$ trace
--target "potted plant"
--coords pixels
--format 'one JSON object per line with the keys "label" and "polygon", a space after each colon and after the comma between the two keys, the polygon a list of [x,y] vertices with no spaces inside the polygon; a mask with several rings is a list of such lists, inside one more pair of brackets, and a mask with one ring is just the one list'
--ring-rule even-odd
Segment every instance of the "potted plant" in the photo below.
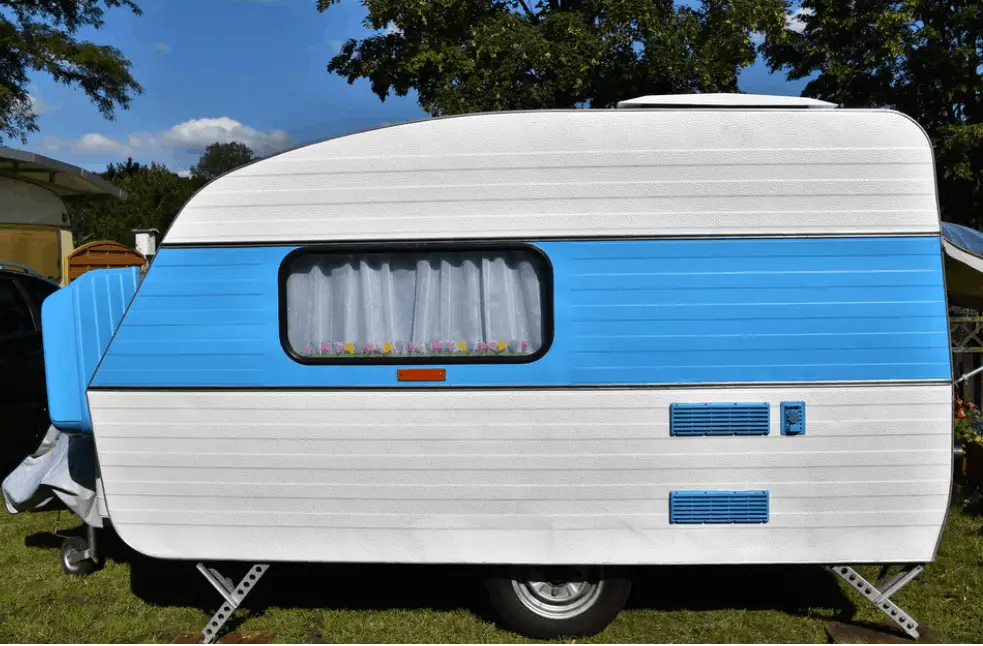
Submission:
{"label": "potted plant", "polygon": [[983,419],[977,406],[972,402],[964,402],[957,396],[955,402],[955,421],[954,425],[955,439],[958,446],[962,448],[965,456],[965,469],[967,480],[978,488],[983,489]]}

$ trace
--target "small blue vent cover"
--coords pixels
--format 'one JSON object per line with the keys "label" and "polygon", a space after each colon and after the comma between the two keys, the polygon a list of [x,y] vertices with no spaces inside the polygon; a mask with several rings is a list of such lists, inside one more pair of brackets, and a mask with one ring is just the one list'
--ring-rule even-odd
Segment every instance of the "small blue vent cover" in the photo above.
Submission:
{"label": "small blue vent cover", "polygon": [[770,407],[768,403],[672,403],[670,407],[670,434],[674,436],[734,436],[769,435]]}
{"label": "small blue vent cover", "polygon": [[802,435],[806,433],[806,406],[804,402],[781,402],[781,435]]}
{"label": "small blue vent cover", "polygon": [[669,504],[670,524],[760,524],[767,523],[769,519],[769,491],[675,491],[670,493]]}

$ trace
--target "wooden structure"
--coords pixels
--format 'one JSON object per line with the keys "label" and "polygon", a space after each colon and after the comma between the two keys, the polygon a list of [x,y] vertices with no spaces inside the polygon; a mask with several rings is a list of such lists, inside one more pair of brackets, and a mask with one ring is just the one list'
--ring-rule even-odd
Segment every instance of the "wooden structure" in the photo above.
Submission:
{"label": "wooden structure", "polygon": [[108,241],[94,241],[81,246],[67,256],[68,282],[91,270],[96,269],[130,267],[132,266],[143,267],[147,264],[144,254],[116,242]]}
{"label": "wooden structure", "polygon": [[66,274],[65,257],[73,247],[70,232],[63,228],[45,225],[0,223],[0,262],[12,262],[30,267],[48,279],[65,284],[63,278]]}

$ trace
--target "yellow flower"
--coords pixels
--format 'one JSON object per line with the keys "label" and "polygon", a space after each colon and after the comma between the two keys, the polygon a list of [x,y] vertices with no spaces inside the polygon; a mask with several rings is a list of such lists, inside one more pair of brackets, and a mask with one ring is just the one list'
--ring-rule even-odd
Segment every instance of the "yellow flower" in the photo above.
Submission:
{"label": "yellow flower", "polygon": [[346,352],[350,354],[354,354],[354,344],[351,342],[349,342],[344,344],[344,348]]}
{"label": "yellow flower", "polygon": [[456,343],[456,347],[462,352],[466,351],[467,347],[467,343],[464,341],[460,341]]}
{"label": "yellow flower", "polygon": [[498,341],[497,344],[497,350],[500,352],[506,349],[507,345],[508,344],[504,341]]}
{"label": "yellow flower", "polygon": [[383,345],[383,352],[386,353],[390,353],[393,349],[393,344],[390,342],[385,342]]}

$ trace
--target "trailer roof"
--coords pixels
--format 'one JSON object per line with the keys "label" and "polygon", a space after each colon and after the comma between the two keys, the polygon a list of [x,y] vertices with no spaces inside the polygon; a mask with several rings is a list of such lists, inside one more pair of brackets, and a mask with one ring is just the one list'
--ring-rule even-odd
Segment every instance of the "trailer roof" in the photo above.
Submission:
{"label": "trailer roof", "polygon": [[669,107],[677,109],[686,107],[707,108],[836,108],[837,104],[812,98],[788,96],[732,93],[706,93],[702,94],[678,95],[649,95],[618,102],[618,109],[633,108],[646,108]]}
{"label": "trailer roof", "polygon": [[70,164],[26,151],[0,146],[0,175],[40,186],[63,198],[109,196],[120,199],[127,199],[126,192],[103,179],[94,173]]}
{"label": "trailer roof", "polygon": [[945,253],[946,273],[946,287],[952,304],[983,311],[983,232],[961,225],[945,222],[942,226],[943,248]]}
{"label": "trailer roof", "polygon": [[211,181],[185,204],[161,245],[249,244],[456,239],[524,239],[678,236],[938,235],[940,225],[932,147],[923,129],[906,115],[886,110],[796,109],[682,109],[653,110],[567,110],[499,112],[430,119],[365,131],[310,144],[248,164]]}

